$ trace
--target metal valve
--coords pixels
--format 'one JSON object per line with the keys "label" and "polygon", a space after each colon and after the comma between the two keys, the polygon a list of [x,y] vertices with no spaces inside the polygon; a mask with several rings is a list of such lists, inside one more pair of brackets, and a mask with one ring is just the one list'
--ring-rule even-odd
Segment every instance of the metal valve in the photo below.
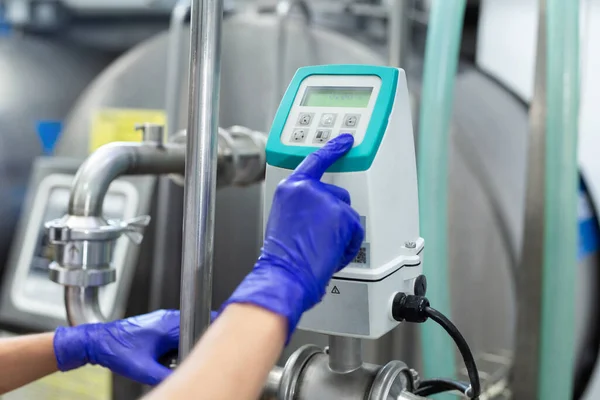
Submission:
{"label": "metal valve", "polygon": [[90,287],[108,285],[116,280],[116,271],[111,265],[112,253],[117,240],[124,234],[135,244],[141,244],[143,237],[143,229],[150,223],[150,216],[140,216],[127,220],[111,220],[107,221],[100,217],[87,217],[66,215],[62,218],[48,222],[45,226],[48,233],[49,241],[55,248],[55,258],[49,268],[49,276],[52,281],[67,286]]}

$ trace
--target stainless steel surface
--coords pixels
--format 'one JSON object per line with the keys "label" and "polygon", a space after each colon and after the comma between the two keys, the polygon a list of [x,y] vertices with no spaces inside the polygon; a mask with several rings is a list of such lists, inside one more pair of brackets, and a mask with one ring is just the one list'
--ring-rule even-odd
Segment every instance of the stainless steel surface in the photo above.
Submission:
{"label": "stainless steel surface", "polygon": [[511,389],[515,398],[539,398],[538,387],[538,377],[540,368],[539,345],[541,328],[544,243],[545,152],[546,136],[546,48],[547,44],[546,21],[546,0],[541,0],[539,4],[537,46],[534,95],[529,111],[530,127],[527,156],[525,210],[524,236],[522,245],[519,269],[516,274],[516,295],[518,304],[517,313],[516,338],[513,368],[511,372]]}
{"label": "stainless steel surface", "polygon": [[272,100],[271,112],[268,116],[267,124],[270,124],[273,118],[289,82],[286,79],[286,54],[288,43],[288,30],[287,26],[290,16],[296,8],[302,16],[303,20],[307,27],[311,24],[313,19],[310,7],[306,0],[278,0],[276,7],[276,14],[278,21],[277,44],[275,60],[276,65],[275,69],[274,86],[274,96]]}
{"label": "stainless steel surface", "polygon": [[283,375],[283,368],[281,367],[275,366],[270,372],[265,383],[262,394],[260,400],[276,400],[280,385]]}
{"label": "stainless steel surface", "polygon": [[[337,373],[330,370],[328,356],[322,352],[313,356],[304,368],[293,398],[289,397],[281,400],[312,400],[316,399],[329,400],[339,399],[350,400],[364,400],[367,396],[371,388],[374,379],[380,367],[370,364],[366,364],[359,368],[347,373]],[[377,399],[373,398],[372,400],[387,400],[387,397]]]}
{"label": "stainless steel surface", "polygon": [[168,57],[166,75],[166,97],[167,135],[172,135],[180,129],[179,122],[179,113],[181,105],[184,77],[187,71],[185,69],[184,44],[187,42],[186,37],[187,31],[185,27],[186,20],[191,8],[191,0],[179,0],[173,10],[171,16],[171,20],[169,30],[169,36]]}
{"label": "stainless steel surface", "polygon": [[[292,355],[284,367],[278,395],[278,400],[309,400],[320,399],[327,400],[331,399],[360,400],[395,400],[403,392],[414,388],[410,371],[406,365],[399,361],[393,361],[382,367],[372,364],[361,364],[354,368],[332,369],[331,353],[323,352],[312,346],[305,346]],[[339,343],[331,343],[341,348]],[[345,347],[350,347],[347,342]]]}
{"label": "stainless steel surface", "polygon": [[135,129],[142,132],[142,140],[145,142],[153,143],[159,146],[163,144],[164,140],[164,126],[159,124],[145,123],[143,124],[139,124],[135,126]]}
{"label": "stainless steel surface", "polygon": [[102,54],[58,41],[24,35],[15,34],[0,37],[0,110],[0,187],[2,191],[0,198],[0,271],[4,268],[22,208],[34,159],[43,154],[36,126],[38,122],[63,120],[85,87],[109,62],[109,58]]}
{"label": "stainless steel surface", "polygon": [[406,364],[400,361],[394,360],[381,367],[374,379],[369,395],[369,400],[381,400],[396,399],[407,391],[414,391],[417,386],[418,375],[413,373],[414,370],[410,370]]}
{"label": "stainless steel surface", "polygon": [[212,302],[214,227],[217,171],[219,98],[221,66],[221,29],[223,14],[222,0],[193,0],[191,10],[191,43],[189,97],[189,113],[187,134],[186,171],[184,193],[184,209],[181,296],[181,313],[179,355],[181,359],[185,358],[192,349],[196,341],[209,326]]}
{"label": "stainless steel surface", "polygon": [[328,348],[329,360],[329,368],[333,371],[339,373],[347,373],[355,370],[361,367],[363,363],[362,354],[362,341],[359,339],[349,337],[329,336],[329,344]]}
{"label": "stainless steel surface", "polygon": [[[77,173],[71,193],[69,214],[60,219],[46,223],[50,242],[55,247],[55,260],[50,267],[50,280],[69,287],[76,286],[81,288],[105,285],[115,281],[115,271],[111,266],[112,251],[116,241],[123,233],[138,245],[142,240],[141,231],[151,222],[148,215],[124,221],[106,221],[98,215],[102,209],[102,201],[111,182],[120,175],[134,172],[138,174],[180,172],[183,168],[183,146],[175,140],[167,145],[162,144],[162,125],[145,124],[138,127],[144,131],[144,142],[140,144],[126,143],[115,143],[101,147],[86,160]],[[248,185],[264,179],[264,163],[265,135],[242,127],[234,127],[233,131],[219,130],[223,139],[218,156],[218,177],[222,184]],[[75,318],[68,319],[78,321],[87,316],[93,317],[93,320],[105,320],[101,314],[95,314],[100,308],[95,304],[91,309]],[[65,295],[68,301],[90,301],[88,292],[82,291],[79,296]],[[67,308],[78,310],[86,308],[81,305],[67,304]],[[82,206],[76,199],[86,200]]]}
{"label": "stainless steel surface", "polygon": [[116,278],[116,270],[106,266],[104,268],[84,269],[63,268],[59,263],[52,263],[49,267],[49,277],[52,281],[65,286],[75,287],[96,287],[103,286],[115,282]]}
{"label": "stainless steel surface", "polygon": [[56,283],[66,286],[76,286],[80,287],[103,286],[115,282],[116,278],[116,271],[111,264],[113,251],[117,241],[124,233],[136,244],[140,244],[143,237],[142,232],[150,221],[150,216],[143,216],[123,221],[105,221],[102,217],[90,216],[75,216],[67,214],[62,218],[47,222],[45,226],[48,236],[48,241],[54,248],[54,260],[49,267],[49,278]]}
{"label": "stainless steel surface", "polygon": [[308,344],[301,347],[288,358],[283,369],[279,385],[277,396],[278,400],[292,400],[296,399],[297,387],[300,377],[305,367],[311,359],[317,355],[322,353],[322,351],[319,347]]}
{"label": "stainless steel surface", "polygon": [[[170,246],[168,241],[181,236],[181,227],[169,222],[176,220],[181,220],[181,190],[174,186],[168,177],[159,177],[156,199],[156,208],[164,211],[156,213],[156,234],[154,240],[152,263],[152,274],[149,292],[149,305],[151,310],[174,307],[164,301],[163,290],[166,276],[173,275],[173,269],[169,266],[181,264],[181,248],[174,246]],[[182,101],[182,94],[187,73],[186,66],[186,54],[190,50],[185,46],[189,39],[185,25],[191,6],[191,0],[179,0],[172,11],[169,32],[168,55],[166,69],[166,86],[165,107],[167,123],[167,134],[169,138],[180,129],[179,111]],[[183,176],[177,176],[179,180],[183,183]]]}
{"label": "stainless steel surface", "polygon": [[[355,339],[341,340],[346,338],[332,337],[329,350],[321,351],[318,347],[310,345],[303,346],[291,355],[282,371],[277,367],[272,371],[266,384],[261,399],[266,400],[274,399],[283,400],[346,399],[367,400],[395,400],[405,391],[414,390],[415,386],[412,373],[404,363],[399,361],[392,361],[382,367],[372,364],[363,364],[358,355],[361,342]],[[350,352],[351,356],[342,355],[343,350]]]}
{"label": "stainless steel surface", "polygon": [[427,399],[409,392],[403,392],[394,400],[414,400]]}
{"label": "stainless steel surface", "polygon": [[67,315],[67,320],[70,326],[75,326],[83,324],[106,322],[106,319],[100,308],[99,295],[99,287],[76,287],[72,286],[65,288],[65,304]]}
{"label": "stainless steel surface", "polygon": [[69,203],[68,214],[76,216],[101,216],[103,201],[110,183],[120,175],[135,175],[180,173],[184,171],[185,157],[185,150],[183,146],[170,144],[158,145],[151,143],[138,143],[118,142],[103,146],[93,153],[84,163],[79,170],[74,180]]}
{"label": "stainless steel surface", "polygon": [[[254,131],[241,126],[234,126],[226,129],[222,128],[218,128],[218,150],[217,173],[217,188],[222,188],[228,186],[247,186],[260,182],[264,179],[265,167],[265,151],[267,135],[261,132]],[[177,143],[186,141],[187,135],[187,131],[181,131],[172,137],[172,141]],[[177,183],[184,184],[184,177],[172,176],[172,179]]]}
{"label": "stainless steel surface", "polygon": [[389,58],[389,65],[397,67],[402,67],[406,65],[409,52],[410,52],[410,26],[411,22],[409,16],[411,9],[411,4],[413,0],[389,0],[388,34]]}
{"label": "stainless steel surface", "polygon": [[[98,289],[86,287],[104,285],[114,280],[114,269],[111,273],[110,259],[114,243],[121,234],[125,234],[138,244],[143,240],[139,231],[149,223],[149,217],[139,217],[129,221],[105,221],[101,218],[103,201],[110,185],[118,177],[125,174],[158,174],[184,171],[184,147],[176,144],[163,145],[155,142],[141,143],[114,143],[103,146],[86,159],[76,174],[70,194],[68,213],[63,219],[47,224],[51,243],[55,245],[56,259],[51,268],[50,276],[65,286],[65,303],[69,323],[90,323],[105,320],[98,303]],[[145,126],[145,130],[161,131],[158,127]]]}

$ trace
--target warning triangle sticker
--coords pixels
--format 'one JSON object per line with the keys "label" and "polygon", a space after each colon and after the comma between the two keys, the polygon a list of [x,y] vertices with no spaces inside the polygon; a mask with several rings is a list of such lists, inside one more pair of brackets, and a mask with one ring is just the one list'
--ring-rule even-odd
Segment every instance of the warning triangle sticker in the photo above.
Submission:
{"label": "warning triangle sticker", "polygon": [[338,286],[334,286],[331,292],[333,294],[340,294],[340,292],[338,288],[336,287]]}

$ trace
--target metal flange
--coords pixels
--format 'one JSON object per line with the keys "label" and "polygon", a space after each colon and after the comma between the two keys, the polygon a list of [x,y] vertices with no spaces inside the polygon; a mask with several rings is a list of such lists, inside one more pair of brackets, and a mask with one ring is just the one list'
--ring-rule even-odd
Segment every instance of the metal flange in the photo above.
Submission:
{"label": "metal flange", "polygon": [[70,269],[60,266],[58,263],[54,262],[49,265],[49,278],[54,282],[66,286],[91,287],[103,286],[112,283],[116,281],[116,269],[108,267],[101,269]]}

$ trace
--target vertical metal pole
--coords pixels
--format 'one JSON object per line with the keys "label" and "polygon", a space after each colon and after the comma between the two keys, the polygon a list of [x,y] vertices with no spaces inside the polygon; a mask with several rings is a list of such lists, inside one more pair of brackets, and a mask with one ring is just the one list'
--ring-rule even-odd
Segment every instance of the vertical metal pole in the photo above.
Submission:
{"label": "vertical metal pole", "polygon": [[183,48],[182,44],[185,24],[190,8],[190,0],[179,0],[176,5],[171,15],[169,34],[169,43],[167,65],[166,103],[167,125],[167,135],[174,135],[179,129],[179,115],[181,104],[182,78],[185,73],[183,55]]}
{"label": "vertical metal pole", "polygon": [[[174,272],[173,265],[181,265],[181,250],[172,244],[178,240],[181,233],[180,226],[169,222],[181,217],[182,201],[179,188],[174,185],[170,178],[162,176],[158,178],[157,201],[157,214],[154,220],[156,228],[155,233],[151,281],[149,296],[149,310],[154,310],[167,307],[171,308],[172,299],[166,299],[163,294],[165,290],[177,290],[179,284],[167,275],[167,270]],[[190,9],[190,0],[179,0],[172,11],[169,32],[169,43],[167,63],[166,94],[165,105],[167,120],[166,135],[165,142],[170,135],[174,135],[180,128],[179,120],[183,85],[182,78],[186,74],[183,48],[184,28]]]}
{"label": "vertical metal pole", "polygon": [[516,330],[515,357],[511,374],[511,388],[515,398],[530,399],[540,398],[537,389],[539,370],[539,342],[541,334],[543,263],[544,242],[545,182],[546,113],[546,75],[547,34],[546,27],[546,0],[539,1],[538,32],[534,94],[529,113],[530,130],[528,144],[527,188],[526,192],[524,232],[520,264],[516,274],[517,319]]}
{"label": "vertical metal pole", "polygon": [[340,373],[347,373],[355,370],[362,366],[363,362],[362,355],[362,343],[360,339],[348,337],[334,336],[329,336],[329,366],[332,371]]}
{"label": "vertical metal pole", "polygon": [[187,139],[185,180],[181,299],[181,327],[179,353],[181,359],[186,357],[210,323],[213,269],[213,253],[217,155],[221,44],[221,29],[223,13],[223,0],[193,0],[191,10],[191,46],[189,92],[189,113]]}
{"label": "vertical metal pole", "polygon": [[410,48],[410,26],[409,13],[412,0],[391,0],[388,21],[388,42],[389,62],[390,66],[406,68],[406,62]]}

